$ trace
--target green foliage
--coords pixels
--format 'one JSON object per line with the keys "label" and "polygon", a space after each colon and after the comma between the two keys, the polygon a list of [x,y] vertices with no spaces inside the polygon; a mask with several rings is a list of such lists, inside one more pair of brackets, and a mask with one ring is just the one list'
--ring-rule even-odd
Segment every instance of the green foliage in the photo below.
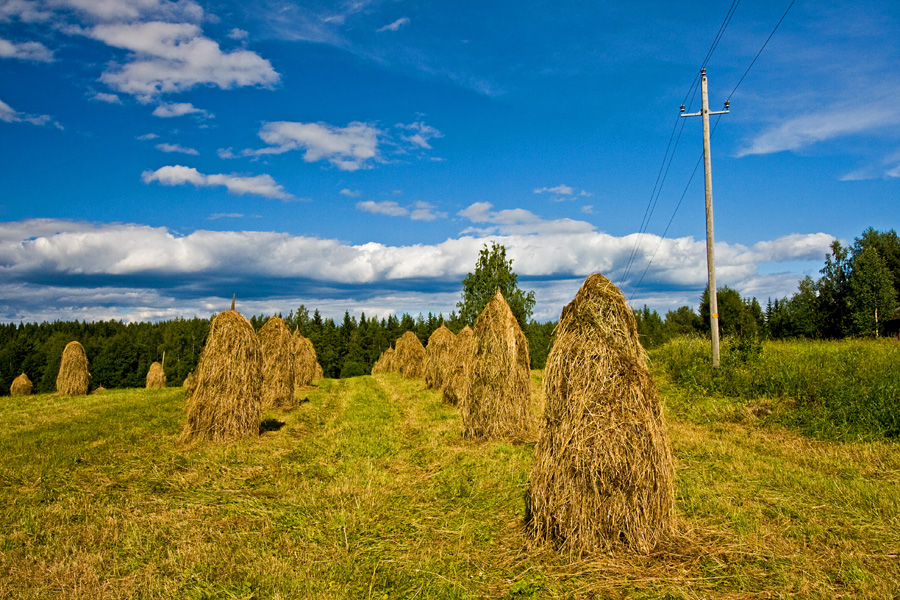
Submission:
{"label": "green foliage", "polygon": [[886,318],[892,315],[897,305],[897,293],[893,285],[891,273],[875,248],[870,246],[855,254],[853,260],[853,275],[849,281],[847,303],[849,332],[854,335],[868,335],[879,336],[880,326]]}
{"label": "green foliage", "polygon": [[479,254],[474,273],[469,272],[462,282],[463,287],[462,298],[456,305],[460,310],[460,319],[471,327],[484,308],[499,288],[523,331],[530,318],[535,302],[534,291],[525,292],[519,289],[516,274],[512,269],[512,259],[507,260],[505,246],[492,242],[490,248],[485,244]]}
{"label": "green foliage", "polygon": [[524,329],[524,333],[528,342],[531,365],[531,369],[543,369],[545,365],[547,357],[552,346],[552,335],[557,323],[552,321],[544,323],[539,323],[532,320]]}

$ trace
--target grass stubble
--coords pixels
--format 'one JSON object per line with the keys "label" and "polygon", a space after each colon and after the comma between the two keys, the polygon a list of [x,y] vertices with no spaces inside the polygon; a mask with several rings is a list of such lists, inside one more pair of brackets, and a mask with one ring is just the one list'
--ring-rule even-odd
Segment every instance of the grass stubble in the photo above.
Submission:
{"label": "grass stubble", "polygon": [[[183,416],[183,389],[113,390],[100,397],[63,398],[53,395],[2,399],[0,418],[0,597],[21,598],[620,598],[891,598],[900,592],[900,455],[896,442],[818,442],[750,418],[701,423],[692,418],[679,387],[660,379],[676,464],[677,534],[670,543],[646,556],[618,553],[576,559],[531,539],[523,529],[524,499],[537,430],[524,442],[464,440],[457,409],[441,402],[440,392],[424,390],[424,382],[385,374],[344,380],[322,380],[316,389],[302,392],[299,408],[265,412],[261,436],[224,444],[178,445]],[[532,371],[532,419],[539,422],[541,373]]]}

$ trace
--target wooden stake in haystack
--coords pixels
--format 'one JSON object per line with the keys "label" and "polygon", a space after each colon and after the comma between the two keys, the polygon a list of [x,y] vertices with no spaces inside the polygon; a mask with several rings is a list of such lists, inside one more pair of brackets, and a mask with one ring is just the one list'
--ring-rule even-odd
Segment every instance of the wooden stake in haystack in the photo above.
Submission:
{"label": "wooden stake in haystack", "polygon": [[299,331],[295,331],[292,338],[295,374],[295,387],[298,389],[305,386],[309,386],[316,377],[316,367],[318,366],[316,352],[311,340],[301,335]]}
{"label": "wooden stake in haystack", "polygon": [[425,364],[424,368],[426,388],[435,389],[441,389],[448,373],[451,355],[456,336],[443,324],[435,330],[429,338],[426,348]]}
{"label": "wooden stake in haystack", "polygon": [[395,351],[392,359],[393,371],[397,372],[407,378],[415,378],[420,379],[424,377],[425,349],[414,332],[408,330],[395,342]]}
{"label": "wooden stake in haystack", "polygon": [[645,354],[639,342],[635,318],[622,293],[601,274],[589,276],[572,302],[564,308],[544,371],[543,390],[545,401],[544,426],[536,449],[529,490],[529,527],[536,537],[556,542],[575,554],[593,553],[621,545],[646,554],[674,530],[674,468],[667,428],[662,415],[659,396],[648,370]]}
{"label": "wooden stake in haystack", "polygon": [[166,376],[162,366],[159,362],[154,361],[149,368],[145,381],[145,388],[150,389],[160,389],[166,387]]}
{"label": "wooden stake in haystack", "polygon": [[467,324],[456,336],[453,347],[450,353],[449,362],[442,393],[443,401],[448,404],[460,406],[466,394],[474,352],[474,332]]}
{"label": "wooden stake in haystack", "polygon": [[498,289],[495,295],[488,303],[476,321],[474,329],[474,348],[468,389],[459,408],[465,437],[479,437],[521,439],[528,435],[528,410],[530,399],[530,365],[527,341],[515,317]]}
{"label": "wooden stake in haystack", "polygon": [[259,340],[250,322],[235,310],[226,310],[212,320],[207,340],[194,373],[193,390],[187,402],[187,422],[182,434],[183,441],[199,439],[222,441],[258,435],[262,409],[261,399],[262,385],[262,360]]}
{"label": "wooden stake in haystack", "polygon": [[56,389],[59,394],[68,395],[85,395],[89,393],[91,382],[91,377],[88,366],[88,360],[83,346],[77,341],[72,341],[67,344],[62,354],[59,372],[56,382]]}
{"label": "wooden stake in haystack", "polygon": [[10,388],[10,396],[24,396],[31,395],[33,391],[33,385],[31,381],[24,372],[12,381]]}
{"label": "wooden stake in haystack", "polygon": [[295,391],[295,361],[292,336],[290,331],[283,319],[277,316],[272,316],[258,332],[262,354],[262,373],[263,377],[262,396],[263,408],[271,407],[288,408],[297,406]]}

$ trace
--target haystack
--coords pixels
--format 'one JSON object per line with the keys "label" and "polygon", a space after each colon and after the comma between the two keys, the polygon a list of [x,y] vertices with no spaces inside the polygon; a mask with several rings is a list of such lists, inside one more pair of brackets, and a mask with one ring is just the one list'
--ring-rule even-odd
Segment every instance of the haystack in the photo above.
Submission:
{"label": "haystack", "polygon": [[91,382],[91,376],[88,369],[88,360],[83,346],[77,341],[72,341],[67,344],[62,354],[59,372],[56,382],[56,389],[58,393],[65,395],[85,395],[89,393]]}
{"label": "haystack", "polygon": [[263,377],[262,396],[263,408],[271,407],[289,408],[297,405],[295,391],[295,360],[292,335],[284,320],[277,316],[272,316],[259,331],[258,335],[262,354],[262,371]]}
{"label": "haystack", "polygon": [[301,335],[298,330],[293,333],[293,348],[295,375],[295,387],[298,388],[305,386],[309,386],[316,377],[316,371],[318,366],[316,353],[312,342],[307,338]]}
{"label": "haystack", "polygon": [[673,457],[658,394],[647,367],[645,354],[639,342],[635,319],[621,292],[601,274],[589,276],[572,302],[564,308],[544,371],[543,390],[545,401],[544,427],[536,449],[529,490],[530,529],[536,537],[554,541],[573,553],[580,554],[609,550],[620,544],[640,553],[648,553],[674,529]]}
{"label": "haystack", "polygon": [[262,360],[259,340],[249,321],[235,310],[227,310],[216,316],[212,321],[206,343],[194,373],[194,387],[187,404],[187,422],[182,434],[182,440],[204,439],[215,441],[223,441],[258,435],[262,409],[261,401],[262,381]]}
{"label": "haystack", "polygon": [[444,383],[442,396],[445,403],[453,405],[461,404],[466,393],[469,381],[474,349],[474,332],[467,324],[455,337],[453,349],[449,354],[449,364]]}
{"label": "haystack", "polygon": [[158,389],[166,387],[166,376],[162,366],[159,362],[153,362],[150,367],[147,374],[146,379],[145,387],[149,389],[151,388]]}
{"label": "haystack", "polygon": [[408,330],[395,342],[395,350],[392,359],[392,370],[399,373],[406,378],[417,378],[419,379],[424,377],[425,349],[414,332]]}
{"label": "haystack", "polygon": [[506,438],[517,439],[525,438],[528,431],[528,411],[530,399],[530,365],[527,341],[515,317],[498,289],[495,295],[488,303],[476,321],[474,329],[474,348],[468,390],[460,407],[463,435],[469,437]]}
{"label": "haystack", "polygon": [[392,347],[388,347],[380,356],[372,367],[372,374],[385,373],[392,372],[394,369],[393,361],[395,352]]}
{"label": "haystack", "polygon": [[31,381],[24,372],[12,381],[10,388],[10,396],[24,396],[31,395],[33,391],[33,385]]}
{"label": "haystack", "polygon": [[445,375],[449,369],[450,355],[452,351],[456,337],[443,323],[429,338],[426,348],[425,367],[425,378],[426,388],[441,389],[445,379]]}
{"label": "haystack", "polygon": [[322,367],[317,361],[315,364],[315,371],[314,375],[313,380],[318,380],[323,378],[324,376],[324,372]]}

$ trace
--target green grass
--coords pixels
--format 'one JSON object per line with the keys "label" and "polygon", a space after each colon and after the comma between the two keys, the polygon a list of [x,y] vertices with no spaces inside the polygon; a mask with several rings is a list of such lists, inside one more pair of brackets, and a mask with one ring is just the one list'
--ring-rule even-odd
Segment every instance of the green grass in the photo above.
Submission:
{"label": "green grass", "polygon": [[[576,558],[529,540],[522,523],[533,444],[463,440],[457,409],[443,405],[439,393],[394,375],[323,381],[296,410],[267,412],[260,438],[223,445],[178,445],[183,419],[183,390],[123,390],[79,398],[0,398],[0,598],[342,598],[893,598],[900,592],[900,454],[896,443],[881,441],[824,442],[812,440],[755,419],[714,419],[720,401],[691,391],[695,413],[673,407],[686,405],[685,389],[661,378],[676,462],[679,536],[649,558],[624,554]],[[540,372],[533,372],[533,390],[540,390]],[[536,424],[541,404],[536,397],[533,413]]]}

